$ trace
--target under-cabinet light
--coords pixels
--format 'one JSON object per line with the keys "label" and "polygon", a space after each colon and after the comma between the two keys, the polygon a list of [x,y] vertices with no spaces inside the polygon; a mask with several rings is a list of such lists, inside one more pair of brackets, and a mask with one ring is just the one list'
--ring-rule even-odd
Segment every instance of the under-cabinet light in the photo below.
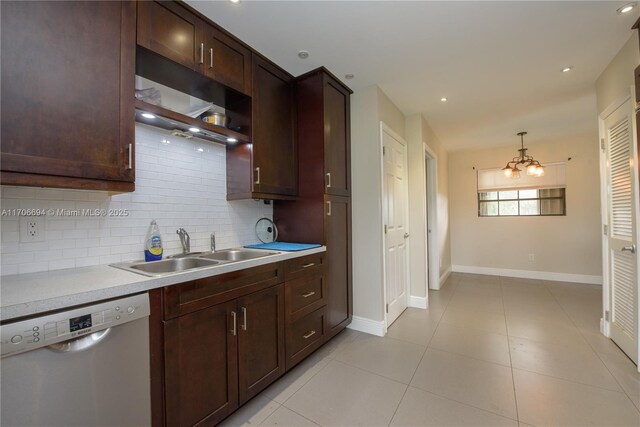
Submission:
{"label": "under-cabinet light", "polygon": [[152,119],[156,118],[156,116],[150,113],[144,112],[141,115],[145,118]]}

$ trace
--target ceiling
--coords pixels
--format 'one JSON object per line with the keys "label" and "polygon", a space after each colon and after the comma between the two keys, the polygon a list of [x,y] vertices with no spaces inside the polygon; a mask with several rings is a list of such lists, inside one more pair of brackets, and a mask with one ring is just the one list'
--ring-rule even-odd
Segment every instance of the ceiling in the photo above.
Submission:
{"label": "ceiling", "polygon": [[[596,136],[595,80],[632,34],[630,28],[638,17],[637,8],[627,15],[619,15],[615,10],[627,2],[611,1],[509,1],[505,2],[461,1],[243,1],[237,5],[226,1],[200,1],[186,0],[190,4],[296,76],[323,64],[341,79],[348,73],[356,74],[354,79],[345,81],[354,91],[377,83],[405,115],[422,113],[447,150],[519,143],[516,131],[527,130],[527,143],[592,132]],[[311,55],[304,60],[297,57],[299,50],[307,50]],[[574,66],[568,74],[560,72],[566,66]],[[445,104],[439,100],[443,96],[449,99]]]}

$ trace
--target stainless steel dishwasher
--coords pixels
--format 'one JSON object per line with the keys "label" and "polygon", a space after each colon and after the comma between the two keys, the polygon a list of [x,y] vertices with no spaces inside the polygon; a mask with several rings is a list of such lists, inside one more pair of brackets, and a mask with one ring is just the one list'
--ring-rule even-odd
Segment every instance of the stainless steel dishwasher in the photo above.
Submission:
{"label": "stainless steel dishwasher", "polygon": [[29,426],[145,426],[151,425],[149,346],[149,302],[147,293],[6,324],[0,327],[1,344],[0,375],[0,423],[2,427]]}

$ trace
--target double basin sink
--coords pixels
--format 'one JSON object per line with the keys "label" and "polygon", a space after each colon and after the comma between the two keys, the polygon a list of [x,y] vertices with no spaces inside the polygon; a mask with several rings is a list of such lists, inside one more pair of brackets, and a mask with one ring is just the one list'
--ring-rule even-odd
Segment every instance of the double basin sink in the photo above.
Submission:
{"label": "double basin sink", "polygon": [[124,262],[111,265],[121,269],[152,277],[157,277],[197,269],[206,268],[218,265],[244,261],[278,254],[278,252],[272,252],[261,250],[244,249],[230,249],[213,252],[197,252],[177,255],[164,260],[149,262]]}

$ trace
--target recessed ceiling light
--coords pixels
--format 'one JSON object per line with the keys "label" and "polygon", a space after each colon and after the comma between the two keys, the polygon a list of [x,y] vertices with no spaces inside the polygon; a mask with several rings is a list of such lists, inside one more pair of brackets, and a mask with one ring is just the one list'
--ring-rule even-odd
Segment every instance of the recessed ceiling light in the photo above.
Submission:
{"label": "recessed ceiling light", "polygon": [[202,148],[197,148],[197,151],[200,152],[204,152],[204,149]]}
{"label": "recessed ceiling light", "polygon": [[617,9],[617,13],[620,14],[624,14],[628,13],[633,10],[636,6],[636,3],[629,3]]}
{"label": "recessed ceiling light", "polygon": [[573,66],[569,66],[562,69],[563,74],[564,73],[570,72],[573,68]]}
{"label": "recessed ceiling light", "polygon": [[144,111],[141,115],[146,118],[151,119],[157,118],[156,117],[156,116],[150,113],[145,112]]}
{"label": "recessed ceiling light", "polygon": [[309,52],[305,50],[302,50],[298,52],[298,57],[302,59],[307,59],[309,56]]}
{"label": "recessed ceiling light", "polygon": [[196,133],[200,132],[200,129],[196,127],[190,127],[188,130],[191,132]]}
{"label": "recessed ceiling light", "polygon": [[345,79],[351,80],[352,79],[356,76],[355,75],[351,73],[347,73],[349,74],[345,74]]}
{"label": "recessed ceiling light", "polygon": [[240,3],[241,0],[229,0],[230,2],[236,4]]}
{"label": "recessed ceiling light", "polygon": [[233,138],[229,137],[231,138],[227,138],[227,142],[231,143],[235,143],[239,141],[235,138]]}
{"label": "recessed ceiling light", "polygon": [[168,144],[167,145],[171,143],[171,141],[167,139],[162,139],[162,141],[160,141],[164,144]]}
{"label": "recessed ceiling light", "polygon": [[439,100],[442,102],[447,102],[448,100],[448,98],[447,97],[443,97]]}

